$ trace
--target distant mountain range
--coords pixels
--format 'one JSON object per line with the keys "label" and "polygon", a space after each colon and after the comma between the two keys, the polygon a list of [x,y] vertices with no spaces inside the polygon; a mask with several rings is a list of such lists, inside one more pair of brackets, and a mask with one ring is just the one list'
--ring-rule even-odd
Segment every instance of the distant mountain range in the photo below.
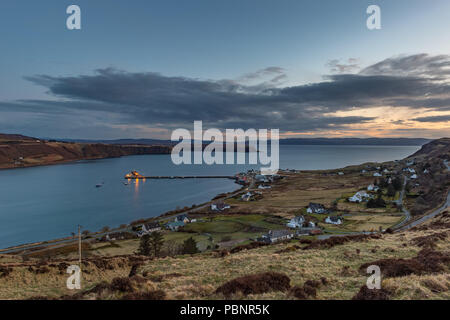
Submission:
{"label": "distant mountain range", "polygon": [[[280,145],[381,145],[404,146],[421,146],[431,141],[431,139],[419,138],[290,138],[288,139],[280,139]],[[93,143],[116,144],[128,145],[132,144],[153,145],[173,145],[177,143],[169,140],[149,139],[127,139],[105,140],[91,140],[69,139],[57,139],[55,140],[62,141],[84,143]]]}

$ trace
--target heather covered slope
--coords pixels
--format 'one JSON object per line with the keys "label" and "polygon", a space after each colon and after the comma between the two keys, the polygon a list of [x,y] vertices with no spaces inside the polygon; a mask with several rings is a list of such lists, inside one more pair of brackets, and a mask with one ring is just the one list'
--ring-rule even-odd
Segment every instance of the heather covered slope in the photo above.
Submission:
{"label": "heather covered slope", "polygon": [[409,157],[410,158],[418,157],[422,157],[426,159],[433,158],[450,159],[450,138],[443,138],[434,140],[422,146],[421,149]]}
{"label": "heather covered slope", "polygon": [[127,155],[150,154],[165,154],[170,153],[171,147],[157,145],[153,146],[139,145],[118,145],[79,143],[74,143],[50,141],[46,141],[19,135],[12,135],[0,134],[0,168],[16,168],[59,163],[71,161],[125,156]]}
{"label": "heather covered slope", "polygon": [[[445,212],[419,227],[400,233],[369,236],[353,236],[314,241],[296,240],[289,243],[243,249],[234,253],[212,252],[161,258],[152,260],[142,256],[130,255],[110,257],[100,257],[92,255],[83,262],[83,290],[75,292],[65,288],[67,276],[65,270],[73,261],[64,260],[44,261],[32,260],[23,262],[17,257],[4,255],[0,260],[0,299],[42,298],[97,299],[279,299],[350,299],[354,298],[415,299],[450,299],[450,249],[448,245],[448,237],[450,233],[450,214]],[[375,293],[360,289],[367,282],[366,265],[379,264],[382,272],[382,291]]]}

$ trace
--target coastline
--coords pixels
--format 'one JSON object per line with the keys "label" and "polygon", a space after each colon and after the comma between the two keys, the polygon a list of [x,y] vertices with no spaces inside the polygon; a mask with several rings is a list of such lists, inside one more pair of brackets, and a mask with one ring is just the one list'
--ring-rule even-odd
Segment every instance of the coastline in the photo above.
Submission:
{"label": "coastline", "polygon": [[[0,254],[9,251],[23,250],[38,247],[45,245],[50,245],[65,242],[69,243],[74,240],[70,237],[64,237],[62,238],[55,238],[48,240],[37,241],[28,243],[24,243],[0,249]],[[151,217],[147,218],[143,217],[136,221],[152,221],[169,219],[175,215],[183,213],[192,212],[206,206],[216,199],[217,195],[210,200],[198,205],[194,208],[190,208],[184,211],[173,213],[174,210],[164,212],[156,216]],[[47,164],[43,165],[45,166],[55,164],[64,164],[78,161],[82,161],[87,160],[87,161],[98,160],[108,158],[112,158],[123,157],[121,156],[109,156],[104,157],[97,157],[86,159],[84,159],[61,161],[57,163]],[[127,230],[127,228],[115,227],[117,228],[112,228],[107,232],[100,232],[102,231],[93,232],[85,237],[91,237],[119,231]],[[361,166],[364,164],[359,164],[355,165],[351,165],[343,168],[330,169],[326,170],[301,170],[302,172],[321,173],[325,171],[331,171],[344,170],[350,167]],[[245,187],[243,187],[230,193],[237,194],[244,191]],[[129,226],[137,220],[128,223],[128,227]],[[410,156],[405,158],[409,158]]]}

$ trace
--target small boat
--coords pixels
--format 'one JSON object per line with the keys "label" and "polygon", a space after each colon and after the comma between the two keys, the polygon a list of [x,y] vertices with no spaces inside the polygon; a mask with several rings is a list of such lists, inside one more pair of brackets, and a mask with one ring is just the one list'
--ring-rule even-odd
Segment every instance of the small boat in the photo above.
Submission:
{"label": "small boat", "polygon": [[127,186],[131,183],[128,182],[123,182],[124,185]]}
{"label": "small boat", "polygon": [[103,186],[104,184],[104,182],[100,183],[102,184],[98,184],[97,183],[96,188],[99,188]]}

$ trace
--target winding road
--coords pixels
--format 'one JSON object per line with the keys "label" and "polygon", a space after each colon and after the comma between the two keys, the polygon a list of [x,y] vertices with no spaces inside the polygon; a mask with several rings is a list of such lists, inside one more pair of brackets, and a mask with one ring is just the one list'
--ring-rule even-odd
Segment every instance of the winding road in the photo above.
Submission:
{"label": "winding road", "polygon": [[[408,210],[403,207],[403,211],[406,217],[403,221],[394,227],[396,232],[401,232],[412,228],[436,216],[443,211],[449,207],[450,203],[450,193],[447,193],[447,198],[445,203],[441,207],[422,217],[407,224],[405,224],[411,220],[411,215]],[[404,184],[399,200],[402,203],[406,182],[407,180],[405,176]],[[449,172],[450,170],[450,166],[447,160],[444,160],[444,164]]]}

